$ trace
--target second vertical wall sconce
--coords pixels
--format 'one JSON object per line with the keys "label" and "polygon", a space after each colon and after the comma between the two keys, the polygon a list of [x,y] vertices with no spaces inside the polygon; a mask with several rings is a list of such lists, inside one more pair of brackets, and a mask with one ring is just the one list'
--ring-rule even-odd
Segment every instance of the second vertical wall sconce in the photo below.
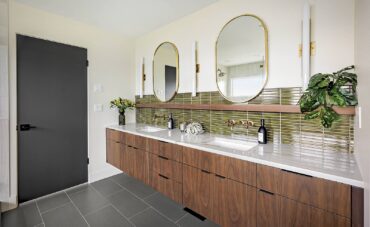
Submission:
{"label": "second vertical wall sconce", "polygon": [[311,37],[311,25],[310,10],[310,6],[308,1],[307,0],[304,4],[303,10],[302,27],[302,73],[303,87],[304,91],[307,88],[310,77],[310,69]]}
{"label": "second vertical wall sconce", "polygon": [[139,72],[140,70],[140,98],[143,98],[145,83],[146,78],[145,71],[145,59],[143,56],[142,60],[141,65]]}
{"label": "second vertical wall sconce", "polygon": [[191,74],[193,75],[192,92],[192,96],[194,97],[196,96],[197,88],[197,76],[199,72],[198,55],[197,47],[197,43],[196,40],[193,44],[192,49],[192,63],[191,67],[192,69]]}

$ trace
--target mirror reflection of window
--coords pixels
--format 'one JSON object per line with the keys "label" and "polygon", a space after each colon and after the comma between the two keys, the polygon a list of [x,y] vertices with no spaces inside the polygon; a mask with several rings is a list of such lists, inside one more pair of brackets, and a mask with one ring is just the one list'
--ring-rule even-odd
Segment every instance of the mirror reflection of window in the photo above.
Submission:
{"label": "mirror reflection of window", "polygon": [[171,100],[177,92],[178,84],[178,55],[177,48],[171,43],[165,42],[160,45],[157,49],[154,56],[153,65],[153,89],[156,97],[161,101],[165,102]]}
{"label": "mirror reflection of window", "polygon": [[227,100],[234,102],[245,102],[250,100],[260,93],[264,86],[267,78],[267,66],[266,57],[267,53],[266,48],[267,39],[266,34],[265,27],[260,19],[256,17],[247,15],[238,17],[230,21],[222,30],[218,38],[216,46],[216,54],[217,66],[216,71],[217,84],[220,92]]}

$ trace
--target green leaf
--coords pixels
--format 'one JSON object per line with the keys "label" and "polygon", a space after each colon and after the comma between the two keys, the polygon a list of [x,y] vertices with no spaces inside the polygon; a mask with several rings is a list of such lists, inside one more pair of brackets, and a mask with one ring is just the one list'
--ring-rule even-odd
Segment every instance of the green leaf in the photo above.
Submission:
{"label": "green leaf", "polygon": [[353,65],[346,67],[332,74],[339,74],[346,71],[352,70],[356,67]]}
{"label": "green leaf", "polygon": [[326,89],[322,89],[318,91],[316,98],[318,102],[322,105],[325,105],[326,103],[327,96],[327,92]]}
{"label": "green leaf", "polygon": [[311,112],[305,115],[304,119],[307,120],[315,119],[319,117],[320,115],[320,111],[314,111],[312,112]]}
{"label": "green leaf", "polygon": [[329,96],[329,103],[332,105],[340,106],[343,107],[341,106],[346,106],[347,102],[346,100],[347,100],[345,96],[343,96],[340,92],[336,90],[336,91],[333,92],[331,96]]}
{"label": "green leaf", "polygon": [[310,112],[314,110],[320,106],[320,104],[317,100],[317,97],[318,91],[314,90],[309,90],[309,91],[304,93],[299,101],[300,108],[302,113],[306,112]]}
{"label": "green leaf", "polygon": [[328,75],[319,73],[314,75],[313,75],[310,80],[308,86],[308,88],[313,88],[317,86],[321,81],[326,80],[324,79],[328,77],[326,76]]}
{"label": "green leaf", "polygon": [[330,83],[331,82],[329,77],[327,77],[325,78],[319,82],[316,86],[320,88],[324,88],[328,87],[328,86]]}
{"label": "green leaf", "polygon": [[320,110],[321,125],[322,124],[325,128],[331,128],[333,122],[339,118],[339,115],[330,107],[325,107]]}
{"label": "green leaf", "polygon": [[357,96],[355,95],[350,95],[346,96],[346,105],[351,106],[356,106],[358,103]]}

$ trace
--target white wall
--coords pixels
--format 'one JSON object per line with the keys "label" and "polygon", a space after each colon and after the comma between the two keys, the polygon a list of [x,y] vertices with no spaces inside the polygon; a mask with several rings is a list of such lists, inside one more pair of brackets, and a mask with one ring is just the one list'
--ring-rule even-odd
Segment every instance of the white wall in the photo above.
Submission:
{"label": "white wall", "polygon": [[[117,123],[118,119],[117,111],[109,109],[109,101],[114,98],[119,96],[131,99],[134,99],[134,89],[132,85],[134,84],[133,69],[133,63],[134,53],[132,40],[127,40],[122,37],[73,20],[31,8],[27,6],[11,1],[10,8],[10,92],[11,96],[10,105],[11,117],[10,121],[11,135],[11,195],[10,202],[15,204],[17,188],[17,135],[15,130],[17,121],[16,114],[16,34],[21,34],[87,48],[90,65],[88,69],[88,148],[90,160],[89,171],[89,181],[106,177],[119,171],[105,163],[105,126],[113,123]],[[104,112],[93,112],[93,103],[104,104]],[[93,84],[101,84],[103,87],[103,92],[99,93],[93,93]],[[127,122],[134,122],[134,112],[127,113]]]}
{"label": "white wall", "polygon": [[[152,94],[152,74],[151,63],[155,49],[163,41],[171,41],[178,47],[180,56],[180,82],[179,92],[191,92],[191,75],[190,71],[192,42],[198,40],[198,60],[200,67],[198,91],[216,91],[215,73],[215,43],[221,29],[230,19],[243,14],[254,14],[260,17],[266,24],[269,34],[269,78],[267,87],[292,87],[301,86],[301,65],[298,53],[298,48],[301,41],[301,24],[303,0],[222,0],[197,12],[158,29],[136,40],[136,66],[144,56],[147,60],[146,67],[147,79],[145,83],[145,94]],[[313,73],[318,72],[331,72],[354,63],[354,0],[311,0],[312,6],[312,40],[316,42],[317,49],[312,64]],[[139,72],[137,66],[136,73],[136,94],[139,94]]]}
{"label": "white wall", "polygon": [[362,124],[360,129],[358,123],[355,129],[355,153],[357,157],[365,184],[365,226],[370,226],[370,152],[370,143],[369,139],[370,123],[370,101],[369,103],[370,92],[369,88],[370,82],[370,22],[369,18],[370,12],[370,1],[366,0],[356,0],[356,12],[355,35],[355,61],[356,71],[358,75],[358,91],[359,105],[362,110]]}
{"label": "white wall", "polygon": [[8,62],[8,8],[8,0],[0,0],[0,201],[4,198],[8,198],[9,194],[9,103]]}

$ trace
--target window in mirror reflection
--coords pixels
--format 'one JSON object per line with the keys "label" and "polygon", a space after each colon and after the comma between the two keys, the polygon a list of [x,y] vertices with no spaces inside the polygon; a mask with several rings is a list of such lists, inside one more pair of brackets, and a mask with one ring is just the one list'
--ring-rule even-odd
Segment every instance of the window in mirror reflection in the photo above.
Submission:
{"label": "window in mirror reflection", "polygon": [[217,56],[217,66],[216,71],[217,84],[220,92],[227,100],[234,102],[245,102],[253,98],[260,93],[264,86],[267,78],[266,71],[266,39],[267,39],[264,25],[259,19],[253,16],[240,16],[230,21],[222,30],[218,38],[216,46]]}
{"label": "window in mirror reflection", "polygon": [[172,99],[177,92],[178,82],[178,55],[177,48],[173,44],[169,43],[162,43],[157,49],[154,56],[153,67],[153,86],[154,92],[157,98],[162,101],[168,101]]}

